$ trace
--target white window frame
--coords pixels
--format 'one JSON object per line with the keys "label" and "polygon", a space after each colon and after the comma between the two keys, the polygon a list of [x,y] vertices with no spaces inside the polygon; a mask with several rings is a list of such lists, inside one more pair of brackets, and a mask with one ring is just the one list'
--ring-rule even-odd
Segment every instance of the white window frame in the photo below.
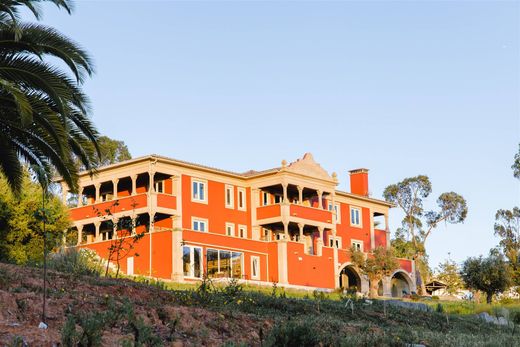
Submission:
{"label": "white window frame", "polygon": [[[229,236],[233,236],[234,238],[235,234],[235,224],[233,223],[226,223],[226,235]],[[229,234],[228,231],[230,228],[231,232]]]}
{"label": "white window frame", "polygon": [[271,241],[271,230],[270,230],[266,228],[262,228],[262,233],[263,233],[261,237],[264,241]]}
{"label": "white window frame", "polygon": [[[362,220],[362,209],[361,207],[351,206],[350,209],[350,226],[355,227],[362,228],[363,225]],[[358,213],[358,222],[360,222],[356,224],[353,219],[353,211],[357,211]]]}
{"label": "white window frame", "polygon": [[270,197],[269,193],[264,191],[263,193],[262,191],[262,206],[266,206],[270,205]]}
{"label": "white window frame", "polygon": [[127,271],[126,271],[128,276],[133,276],[134,274],[134,257],[128,257],[127,260]]}
{"label": "white window frame", "polygon": [[[339,202],[334,204],[335,220],[336,224],[341,224],[341,210]],[[329,202],[328,204],[328,208],[331,212],[333,211],[333,207],[332,202]]]}
{"label": "white window frame", "polygon": [[[221,270],[220,264],[221,266],[221,260],[220,256],[221,252],[230,252],[230,253],[231,258],[233,253],[240,253],[241,255],[241,270],[240,279],[243,278],[245,270],[244,267],[244,260],[245,256],[244,252],[240,251],[236,251],[224,249],[210,248],[206,248],[206,252],[209,250],[216,251],[217,253],[217,272],[219,273],[223,272]],[[230,271],[232,275],[233,273],[233,264],[231,260],[230,267]],[[224,277],[227,278],[233,278],[232,276],[230,277]]]}
{"label": "white window frame", "polygon": [[342,238],[339,236],[330,236],[329,239],[329,247],[334,247],[336,244],[338,249],[342,249]]}
{"label": "white window frame", "polygon": [[[201,279],[204,273],[204,258],[203,251],[202,247],[192,246],[188,245],[184,245],[183,248],[186,247],[190,249],[190,273],[189,275],[185,275],[184,278]],[[199,258],[200,266],[200,277],[195,277],[194,274],[194,262],[195,254],[194,249],[199,249],[200,259]],[[183,276],[184,274],[184,268],[183,270]],[[184,267],[184,262],[183,264],[183,269]]]}
{"label": "white window frame", "polygon": [[364,252],[364,242],[361,240],[351,239],[351,246],[355,247],[357,245],[361,246],[358,248],[357,246],[356,249],[362,252]]}
{"label": "white window frame", "polygon": [[[155,182],[154,189],[155,193],[159,193],[163,194],[165,193],[165,189],[164,180],[160,180]],[[158,187],[161,186],[162,193],[161,191],[160,193]]]}
{"label": "white window frame", "polygon": [[[234,209],[234,187],[235,186],[226,184],[225,187],[225,207],[227,208]],[[228,191],[230,191],[230,200],[228,203],[227,199]]]}
{"label": "white window frame", "polygon": [[[241,238],[247,238],[247,226],[245,225],[238,225],[238,234],[237,236]],[[242,232],[243,230],[243,234]]]}
{"label": "white window frame", "polygon": [[[237,188],[237,206],[238,210],[245,211],[247,210],[247,200],[246,189],[244,188],[239,188],[241,187]],[[240,199],[240,196],[242,196],[242,199]],[[241,205],[242,203],[242,207]]]}
{"label": "white window frame", "polygon": [[[192,178],[191,181],[191,187],[190,185],[191,193],[191,200],[192,202],[203,203],[207,204],[208,202],[208,184],[207,180],[200,179],[196,178]],[[200,193],[198,194],[199,196],[197,197],[194,196],[194,192],[193,187],[195,183],[198,184],[198,188],[200,191],[200,187],[201,183],[203,185],[203,189],[204,195],[203,199],[200,199]]]}
{"label": "white window frame", "polygon": [[[193,231],[204,232],[208,232],[209,230],[209,226],[208,219],[201,218],[197,217],[192,217],[191,220],[191,226]],[[198,230],[195,229],[195,222],[198,222],[199,224],[200,225],[200,223],[204,223],[205,225],[205,229],[204,231]],[[200,230],[200,226],[199,227]]]}
{"label": "white window frame", "polygon": [[[254,280],[260,280],[260,257],[258,256],[251,256],[251,279]],[[254,262],[256,259],[257,263],[256,261],[257,266],[256,271],[256,275],[254,275]]]}

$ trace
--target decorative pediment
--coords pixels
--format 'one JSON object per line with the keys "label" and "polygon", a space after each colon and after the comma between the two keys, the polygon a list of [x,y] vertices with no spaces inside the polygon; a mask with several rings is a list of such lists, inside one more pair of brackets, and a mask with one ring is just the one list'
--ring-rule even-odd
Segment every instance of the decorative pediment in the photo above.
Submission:
{"label": "decorative pediment", "polygon": [[326,180],[332,180],[333,178],[329,175],[327,171],[320,166],[314,159],[311,153],[305,153],[304,157],[291,163],[285,168],[287,171],[309,176]]}

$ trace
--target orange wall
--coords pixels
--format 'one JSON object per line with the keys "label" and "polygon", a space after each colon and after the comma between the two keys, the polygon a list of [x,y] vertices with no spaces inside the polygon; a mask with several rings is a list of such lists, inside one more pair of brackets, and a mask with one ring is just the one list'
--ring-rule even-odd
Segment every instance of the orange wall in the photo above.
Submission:
{"label": "orange wall", "polygon": [[386,247],[386,231],[384,230],[376,229],[374,230],[375,238],[375,246],[377,247],[379,246]]}
{"label": "orange wall", "polygon": [[[95,217],[99,214],[106,215],[105,209],[110,209],[112,213],[128,210],[136,209],[144,207],[147,205],[147,198],[146,194],[142,194],[135,196],[131,197],[127,197],[115,200],[76,208],[72,208],[70,211],[71,218],[75,221],[87,218],[91,218]],[[115,201],[119,202],[119,206],[113,206]]]}
{"label": "orange wall", "polygon": [[361,208],[362,212],[362,228],[354,227],[350,226],[350,205],[342,203],[340,205],[341,220],[341,224],[337,224],[337,236],[340,236],[342,239],[342,247],[348,250],[351,246],[351,239],[359,240],[363,241],[364,252],[370,251],[370,210],[367,208]]}
{"label": "orange wall", "polygon": [[281,214],[281,207],[278,203],[273,205],[263,206],[257,208],[257,219],[264,219],[268,218],[279,217]]}
{"label": "orange wall", "polygon": [[237,187],[235,185],[234,194],[234,209],[225,208],[225,184],[213,181],[208,181],[207,204],[195,202],[191,202],[191,177],[186,175],[182,175],[182,202],[183,228],[188,229],[192,229],[191,220],[192,217],[198,217],[208,219],[209,229],[212,233],[225,234],[225,223],[235,223],[235,233],[238,233],[238,224],[247,226],[248,239],[251,237],[251,231],[250,205],[251,197],[249,188],[246,189],[246,203],[247,211],[242,211],[237,209],[238,199]]}
{"label": "orange wall", "polygon": [[287,242],[288,266],[288,283],[295,285],[310,286],[324,288],[329,288],[333,289],[335,284],[334,271],[333,248],[323,247],[322,257],[304,254],[304,244],[293,242]]}
{"label": "orange wall", "polygon": [[301,218],[329,223],[333,222],[332,221],[332,214],[330,211],[321,209],[314,208],[310,208],[305,206],[297,205],[290,205],[290,212],[291,216],[295,216]]}
{"label": "orange wall", "polygon": [[357,172],[359,173],[354,173],[350,175],[350,181],[351,193],[366,196],[368,196],[369,189],[368,188],[368,172]]}
{"label": "orange wall", "polygon": [[409,273],[413,272],[412,271],[412,260],[406,259],[399,259],[399,261],[400,267]]}

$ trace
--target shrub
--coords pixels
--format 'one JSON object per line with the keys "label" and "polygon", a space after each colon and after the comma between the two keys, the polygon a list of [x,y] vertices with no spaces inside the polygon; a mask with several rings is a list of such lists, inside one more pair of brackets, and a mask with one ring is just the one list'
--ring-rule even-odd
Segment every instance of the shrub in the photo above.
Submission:
{"label": "shrub", "polygon": [[431,299],[436,301],[440,300],[439,296],[434,295],[430,297],[432,298]]}
{"label": "shrub", "polygon": [[102,270],[101,265],[97,259],[96,253],[90,250],[83,249],[79,250],[73,248],[69,248],[53,254],[49,257],[48,268],[58,271],[71,274],[75,276],[81,276],[85,275],[90,276],[99,276]]}

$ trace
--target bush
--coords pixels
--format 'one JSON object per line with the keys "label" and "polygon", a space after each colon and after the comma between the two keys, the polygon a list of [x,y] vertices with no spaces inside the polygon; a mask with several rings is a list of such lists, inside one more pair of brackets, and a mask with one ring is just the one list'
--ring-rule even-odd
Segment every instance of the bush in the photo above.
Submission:
{"label": "bush", "polygon": [[434,295],[430,297],[432,298],[431,299],[436,301],[440,300],[439,296]]}
{"label": "bush", "polygon": [[83,249],[79,250],[73,248],[69,248],[51,255],[48,261],[48,266],[49,268],[57,271],[71,274],[77,276],[99,276],[102,271],[102,267],[100,263],[97,259],[96,253],[90,250]]}

